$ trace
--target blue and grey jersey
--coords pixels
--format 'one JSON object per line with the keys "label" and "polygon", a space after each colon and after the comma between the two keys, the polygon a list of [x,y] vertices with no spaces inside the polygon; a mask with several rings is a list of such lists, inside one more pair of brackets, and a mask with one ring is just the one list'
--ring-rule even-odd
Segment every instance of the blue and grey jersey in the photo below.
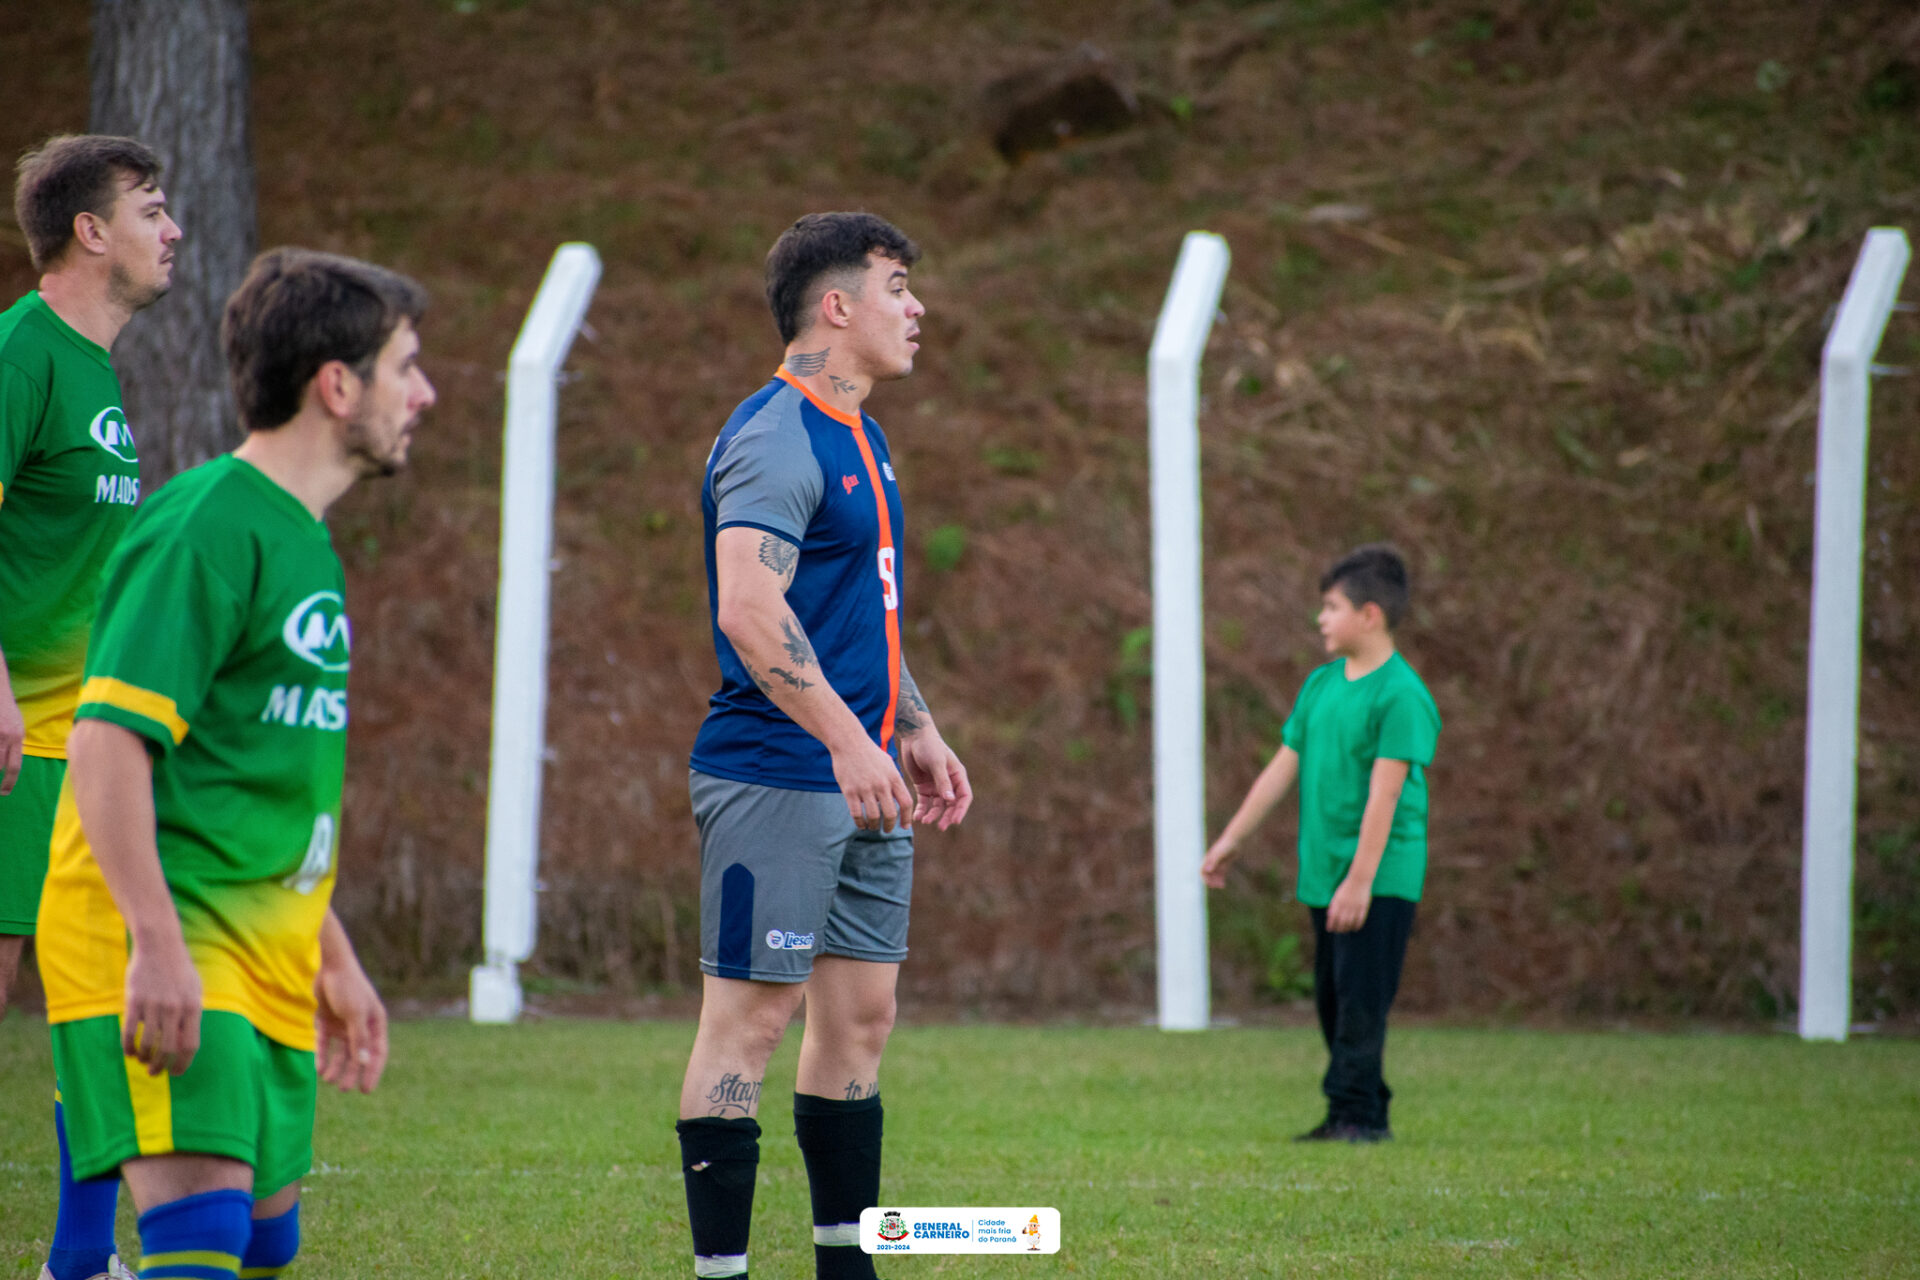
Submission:
{"label": "blue and grey jersey", "polygon": [[827,749],[760,692],[719,626],[715,545],[719,531],[740,525],[773,534],[799,548],[794,577],[785,597],[811,642],[825,677],[882,749],[891,750],[901,671],[899,613],[901,578],[896,548],[904,519],[885,435],[870,415],[851,415],[820,402],[784,369],[733,412],[712,448],[703,483],[702,504],[712,635],[722,677],[694,746],[690,765],[704,774],[767,786],[810,791],[838,791]]}

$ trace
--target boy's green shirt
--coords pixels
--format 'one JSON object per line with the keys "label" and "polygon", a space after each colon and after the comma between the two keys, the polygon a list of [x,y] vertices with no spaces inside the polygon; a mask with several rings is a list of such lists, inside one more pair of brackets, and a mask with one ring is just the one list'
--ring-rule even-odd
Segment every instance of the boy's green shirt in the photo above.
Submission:
{"label": "boy's green shirt", "polygon": [[1406,760],[1411,767],[1395,811],[1390,834],[1372,886],[1372,894],[1419,901],[1426,871],[1428,795],[1425,769],[1432,761],[1442,723],[1434,699],[1413,669],[1397,651],[1381,667],[1356,680],[1346,679],[1344,658],[1322,665],[1309,676],[1282,730],[1282,742],[1300,755],[1299,789],[1300,803],[1298,900],[1312,907],[1327,907],[1348,871],[1356,851],[1376,759]]}

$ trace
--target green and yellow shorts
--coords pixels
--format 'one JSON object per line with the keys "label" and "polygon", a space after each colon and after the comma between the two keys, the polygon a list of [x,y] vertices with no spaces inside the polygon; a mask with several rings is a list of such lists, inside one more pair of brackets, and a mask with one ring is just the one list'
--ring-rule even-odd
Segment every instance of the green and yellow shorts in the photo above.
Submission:
{"label": "green and yellow shorts", "polygon": [[121,1017],[110,1015],[56,1024],[50,1029],[74,1176],[81,1180],[109,1175],[128,1159],[177,1153],[213,1155],[242,1161],[254,1168],[253,1196],[264,1199],[303,1177],[310,1170],[317,1085],[315,1053],[282,1045],[257,1032],[248,1020],[237,1014],[209,1010],[202,1015],[200,1046],[186,1073],[150,1076],[145,1065],[121,1052]]}
{"label": "green and yellow shorts", "polygon": [[51,834],[67,762],[62,759],[25,756],[13,791],[0,799],[0,934],[33,935],[43,885],[48,869]]}

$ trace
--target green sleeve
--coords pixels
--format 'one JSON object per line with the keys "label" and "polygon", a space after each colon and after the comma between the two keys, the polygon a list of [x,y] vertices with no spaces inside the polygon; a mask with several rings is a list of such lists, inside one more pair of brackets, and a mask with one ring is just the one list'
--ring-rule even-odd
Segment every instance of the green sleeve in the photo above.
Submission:
{"label": "green sleeve", "polygon": [[[244,601],[219,573],[214,553],[185,537],[130,538],[112,562],[92,633],[76,718],[105,719],[146,737],[164,753],[184,741],[217,673],[244,631],[247,611]],[[233,557],[228,548],[220,559]]]}
{"label": "green sleeve", "polygon": [[1390,689],[1380,710],[1380,728],[1374,758],[1400,760],[1424,766],[1432,764],[1441,725],[1437,710],[1430,699],[1420,689],[1407,685],[1397,685]]}
{"label": "green sleeve", "polygon": [[4,503],[5,496],[26,459],[39,428],[45,407],[45,389],[25,371],[9,361],[0,360],[0,503]]}

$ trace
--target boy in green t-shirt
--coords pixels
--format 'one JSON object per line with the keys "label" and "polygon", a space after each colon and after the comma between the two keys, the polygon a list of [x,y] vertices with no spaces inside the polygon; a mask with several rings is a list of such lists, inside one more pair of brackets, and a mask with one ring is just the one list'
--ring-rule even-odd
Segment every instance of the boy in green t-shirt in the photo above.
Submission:
{"label": "boy in green t-shirt", "polygon": [[1387,1016],[1395,995],[1427,863],[1427,769],[1442,725],[1435,703],[1419,676],[1397,651],[1391,629],[1405,613],[1409,578],[1402,558],[1388,547],[1361,547],[1335,564],[1321,579],[1322,605],[1318,620],[1326,651],[1335,658],[1310,674],[1283,728],[1282,744],[1202,863],[1202,877],[1211,888],[1224,888],[1226,867],[1244,841],[1298,779],[1300,783],[1298,899],[1309,907],[1315,936],[1315,1000],[1331,1060],[1322,1084],[1329,1105],[1326,1119],[1297,1140],[1371,1142],[1392,1138],[1387,1111],[1392,1094],[1381,1075]]}

